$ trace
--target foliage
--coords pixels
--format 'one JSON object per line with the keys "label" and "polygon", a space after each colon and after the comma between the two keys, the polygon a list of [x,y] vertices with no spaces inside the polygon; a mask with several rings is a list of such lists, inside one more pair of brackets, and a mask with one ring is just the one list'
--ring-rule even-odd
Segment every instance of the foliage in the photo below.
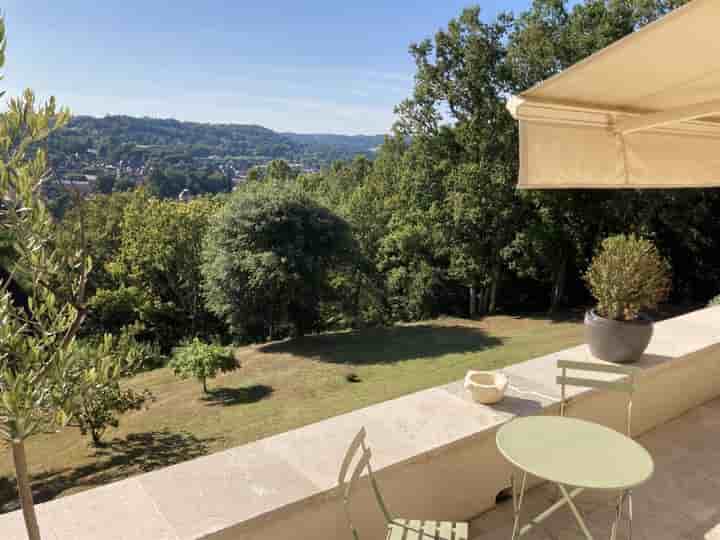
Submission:
{"label": "foliage", "polygon": [[355,259],[356,247],[348,224],[330,211],[318,205],[293,184],[280,181],[266,181],[261,183],[249,183],[236,191],[219,213],[205,237],[203,257],[204,290],[208,308],[232,327],[250,336],[262,338],[273,335],[274,329],[288,323],[292,324],[298,336],[318,327],[320,301],[332,297],[329,282],[332,273],[348,270]]}
{"label": "foliage", "polygon": [[299,160],[313,164],[329,163],[338,159],[347,159],[358,153],[370,154],[372,149],[382,143],[382,136],[338,136],[283,134],[259,126],[235,124],[212,124],[185,122],[169,119],[137,118],[126,116],[107,116],[103,118],[76,116],[66,128],[54,135],[49,141],[49,150],[54,160],[63,160],[76,154],[87,155],[89,151],[108,161],[137,165],[155,163],[178,165],[200,159],[210,162],[240,161],[249,166],[274,159]]}
{"label": "foliage", "polygon": [[671,281],[669,265],[652,242],[634,235],[617,235],[604,240],[598,252],[593,259],[585,277],[591,292],[598,302],[596,310],[600,316],[616,320],[633,320],[637,318],[642,309],[653,309],[668,296]]}
{"label": "foliage", "polygon": [[88,255],[92,257],[93,263],[93,271],[89,277],[88,285],[91,293],[96,289],[103,288],[110,289],[116,287],[116,281],[112,274],[112,264],[117,256],[121,245],[123,220],[126,207],[132,205],[136,206],[144,204],[148,199],[147,193],[141,190],[125,193],[98,194],[77,202],[63,217],[62,237],[58,240],[65,246],[71,247],[76,240],[73,232],[82,221],[85,233]]}
{"label": "foliage", "polygon": [[83,387],[83,392],[76,397],[76,412],[71,423],[79,428],[82,434],[90,434],[93,446],[100,446],[102,436],[108,427],[118,427],[119,423],[118,415],[134,410],[140,410],[153,395],[147,390],[141,392],[121,388],[121,378],[133,375],[141,368],[146,358],[143,349],[137,347],[131,333],[125,331],[117,339],[108,334],[96,342],[84,343],[78,347],[76,362],[68,377],[67,382]]}
{"label": "foliage", "polygon": [[208,393],[207,378],[213,378],[220,372],[226,373],[237,369],[238,365],[232,353],[232,349],[218,345],[206,343],[195,337],[192,341],[187,342],[174,350],[169,366],[176,375],[184,379],[191,377],[197,378],[202,384],[204,394]]}
{"label": "foliage", "polygon": [[720,305],[720,295],[718,295],[714,297],[708,302],[708,306],[716,306]]}
{"label": "foliage", "polygon": [[155,166],[150,173],[146,182],[151,193],[159,197],[176,199],[183,190],[187,189],[194,194],[202,194],[206,193],[213,194],[230,191],[230,181],[225,175],[211,169],[195,169],[185,170],[173,167],[163,168]]}
{"label": "foliage", "polygon": [[[75,249],[62,249],[56,245],[57,229],[47,208],[38,195],[49,174],[47,156],[42,144],[50,134],[66,124],[70,114],[65,110],[58,110],[53,98],[38,106],[32,91],[26,90],[22,97],[9,100],[7,111],[0,115],[0,225],[13,237],[14,255],[8,277],[4,276],[0,292],[0,435],[12,449],[20,498],[29,540],[39,540],[40,536],[29,482],[24,441],[29,437],[66,423],[73,413],[72,399],[84,389],[66,384],[66,376],[73,363],[76,336],[85,316],[85,289],[91,264],[84,251],[82,223],[75,232],[79,241]],[[29,282],[26,305],[18,305],[9,288],[15,273],[22,273]],[[0,18],[0,67],[5,63],[5,21]]]}
{"label": "foliage", "polygon": [[[209,198],[196,198],[188,202],[181,202],[134,196],[124,208],[119,248],[112,267],[116,279],[130,287],[126,291],[133,294],[134,305],[125,304],[129,308],[140,310],[139,317],[155,335],[165,348],[169,348],[176,343],[183,334],[213,333],[218,330],[218,321],[205,308],[201,295],[201,277],[200,267],[203,238],[212,216],[220,205],[219,201]],[[135,294],[140,289],[143,294]]]}
{"label": "foliage", "polygon": [[112,289],[98,289],[88,303],[88,321],[86,327],[91,333],[115,332],[142,319],[149,310],[148,304],[150,303],[147,292],[139,287],[122,285]]}

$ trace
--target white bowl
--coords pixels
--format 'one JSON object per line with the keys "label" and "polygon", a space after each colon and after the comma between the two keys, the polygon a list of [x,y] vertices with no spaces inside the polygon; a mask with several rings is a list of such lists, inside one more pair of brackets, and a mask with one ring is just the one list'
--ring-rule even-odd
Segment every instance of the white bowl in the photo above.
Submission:
{"label": "white bowl", "polygon": [[464,382],[464,388],[470,392],[473,400],[479,403],[488,404],[496,403],[503,398],[508,384],[508,378],[503,374],[498,372],[480,371],[471,370],[467,372]]}

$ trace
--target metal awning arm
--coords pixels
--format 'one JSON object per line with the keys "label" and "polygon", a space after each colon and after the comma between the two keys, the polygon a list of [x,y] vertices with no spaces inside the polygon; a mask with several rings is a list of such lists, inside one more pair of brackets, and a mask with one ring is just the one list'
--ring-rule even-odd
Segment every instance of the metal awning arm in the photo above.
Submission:
{"label": "metal awning arm", "polygon": [[639,131],[650,129],[668,124],[692,120],[716,114],[720,114],[720,99],[712,101],[674,109],[636,116],[619,120],[615,126],[615,131],[620,134],[624,135]]}

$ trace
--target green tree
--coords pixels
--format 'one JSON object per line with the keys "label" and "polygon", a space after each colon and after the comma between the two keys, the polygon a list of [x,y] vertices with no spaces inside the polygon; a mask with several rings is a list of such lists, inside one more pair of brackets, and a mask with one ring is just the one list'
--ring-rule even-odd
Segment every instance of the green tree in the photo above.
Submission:
{"label": "green tree", "polygon": [[213,378],[220,372],[226,373],[237,369],[238,365],[232,353],[228,348],[217,345],[206,343],[195,337],[193,340],[175,349],[169,366],[176,375],[184,379],[193,377],[201,382],[204,394],[208,394],[207,378]]}
{"label": "green tree", "polygon": [[332,296],[329,280],[332,271],[352,264],[355,259],[356,249],[350,227],[345,221],[307,197],[298,186],[286,182],[269,181],[261,183],[250,183],[235,191],[221,211],[206,235],[203,256],[204,289],[209,309],[236,329],[257,337],[272,336],[274,328],[290,322],[298,336],[319,325],[319,308],[321,301]]}
{"label": "green tree", "polygon": [[210,332],[217,329],[217,320],[205,310],[201,288],[202,276],[200,267],[203,239],[212,215],[217,211],[219,204],[215,199],[200,197],[186,203],[153,198],[133,197],[125,207],[118,255],[111,266],[114,274],[119,281],[147,292],[147,296],[155,306],[153,312],[148,312],[146,322],[159,332],[164,345],[169,345],[188,332],[192,335]]}
{"label": "green tree", "polygon": [[97,182],[97,191],[104,194],[108,194],[113,192],[115,184],[116,179],[114,175],[107,174],[103,174],[98,177]]}
{"label": "green tree", "polygon": [[[63,250],[56,247],[56,226],[43,202],[37,196],[40,186],[49,175],[46,153],[39,145],[51,133],[65,124],[70,116],[66,110],[58,110],[52,97],[45,105],[37,105],[33,93],[27,89],[21,98],[9,100],[7,111],[0,116],[0,193],[2,197],[2,225],[13,232],[17,257],[11,273],[22,272],[30,281],[27,307],[18,305],[8,289],[9,279],[4,280],[0,294],[0,396],[0,435],[12,451],[21,505],[29,540],[39,540],[40,536],[29,479],[25,443],[29,437],[67,423],[72,414],[72,400],[83,389],[65,384],[67,374],[73,362],[76,335],[85,317],[84,297],[90,263],[82,249],[82,227],[77,230],[80,250]],[[0,65],[4,64],[5,40],[5,22],[0,20]]]}
{"label": "green tree", "polygon": [[134,353],[134,338],[126,331],[116,338],[108,334],[98,341],[79,345],[76,354],[76,359],[67,381],[85,390],[76,397],[75,412],[70,424],[78,427],[83,435],[90,434],[92,443],[96,447],[101,445],[101,437],[109,426],[117,427],[119,423],[118,415],[133,410],[140,410],[152,396],[148,390],[140,392],[130,389],[122,389],[120,379],[134,375],[142,366],[143,357]]}
{"label": "green tree", "polygon": [[281,181],[289,180],[295,177],[294,171],[290,166],[287,161],[281,159],[271,160],[266,169],[266,178]]}

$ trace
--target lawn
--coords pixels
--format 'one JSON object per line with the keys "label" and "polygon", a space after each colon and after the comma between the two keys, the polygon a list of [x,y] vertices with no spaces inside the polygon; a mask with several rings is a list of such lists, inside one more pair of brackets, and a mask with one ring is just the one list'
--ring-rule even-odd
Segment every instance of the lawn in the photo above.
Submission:
{"label": "lawn", "polygon": [[[151,389],[156,399],[148,409],[123,416],[120,427],[105,433],[106,447],[93,450],[75,429],[66,429],[59,434],[38,436],[28,442],[27,447],[36,500],[43,501],[255,440],[402,395],[462,378],[467,369],[494,369],[582,343],[582,325],[575,319],[554,321],[541,317],[494,316],[478,321],[459,319],[442,319],[407,325],[306,337],[302,339],[245,347],[236,352],[242,369],[209,381],[210,396],[203,396],[198,381],[177,379],[167,367],[144,373],[128,382],[134,387]],[[10,452],[3,448],[0,461],[0,509],[6,511],[17,507]],[[356,382],[347,380],[354,373]]]}

